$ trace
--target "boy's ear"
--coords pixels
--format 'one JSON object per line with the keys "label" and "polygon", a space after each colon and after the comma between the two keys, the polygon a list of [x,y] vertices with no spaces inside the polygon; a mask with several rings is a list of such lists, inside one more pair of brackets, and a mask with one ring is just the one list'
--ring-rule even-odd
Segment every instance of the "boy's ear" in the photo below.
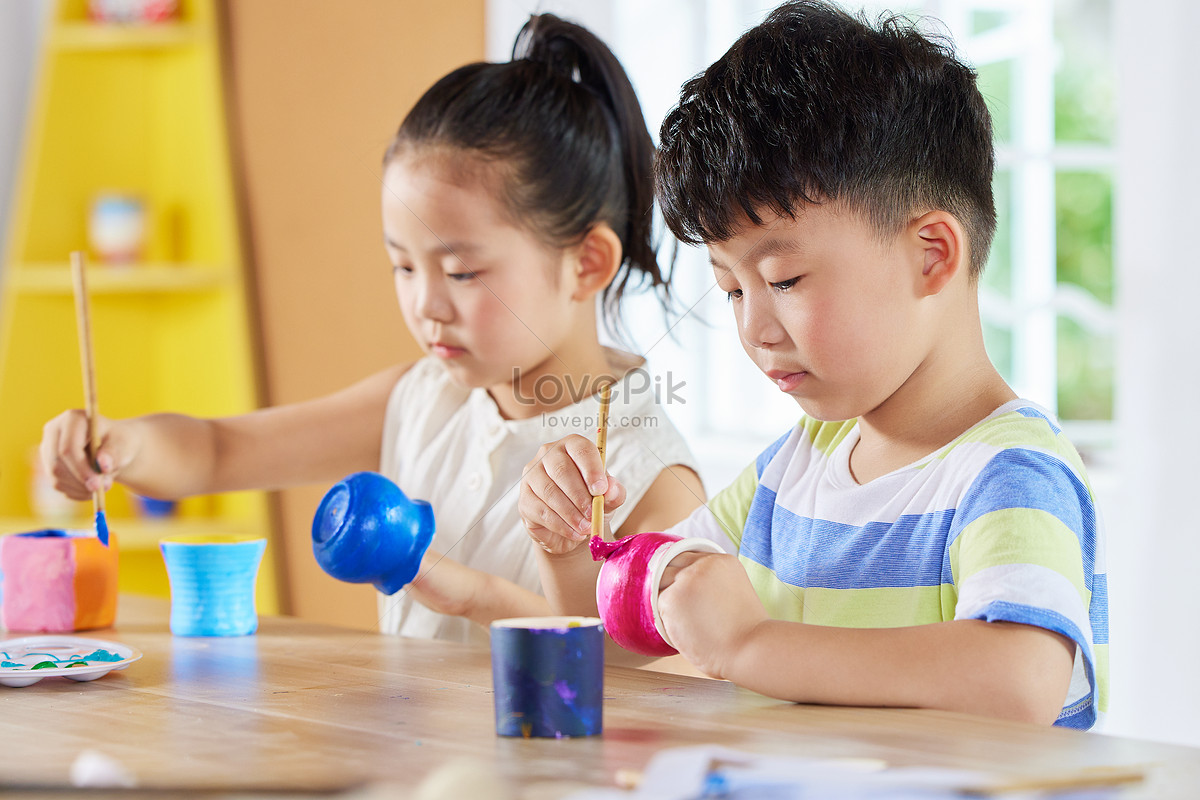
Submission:
{"label": "boy's ear", "polygon": [[577,247],[575,269],[575,288],[572,294],[572,299],[579,301],[587,300],[607,287],[615,275],[623,259],[623,250],[619,237],[607,223],[600,222],[591,228]]}
{"label": "boy's ear", "polygon": [[909,229],[913,232],[920,252],[922,271],[917,278],[920,296],[930,296],[940,293],[958,273],[968,271],[968,252],[965,232],[959,220],[947,211],[935,210],[922,215],[912,222]]}

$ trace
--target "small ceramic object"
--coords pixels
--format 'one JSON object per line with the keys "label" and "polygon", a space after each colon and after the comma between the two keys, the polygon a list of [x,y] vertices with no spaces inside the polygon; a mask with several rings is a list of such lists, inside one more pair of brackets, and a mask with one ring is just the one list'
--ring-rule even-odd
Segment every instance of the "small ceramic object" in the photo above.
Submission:
{"label": "small ceramic object", "polygon": [[256,590],[257,574],[266,545],[266,538],[233,534],[182,534],[163,538],[159,543],[169,579],[171,595],[170,630],[175,636],[247,636],[257,631]]}
{"label": "small ceramic object", "polygon": [[626,649],[643,655],[660,657],[676,654],[677,650],[669,643],[660,617],[658,605],[659,589],[664,570],[672,559],[685,552],[724,552],[714,542],[700,538],[685,538],[661,532],[646,532],[609,542],[593,536],[590,545],[593,560],[604,560],[597,582],[597,605],[606,631],[615,642]]}
{"label": "small ceramic object", "polygon": [[121,264],[133,262],[141,257],[146,237],[146,213],[143,201],[137,196],[111,193],[98,195],[92,202],[88,222],[89,244],[98,258],[110,264]]}
{"label": "small ceramic object", "polygon": [[70,530],[49,529],[0,537],[0,571],[5,575],[4,600],[0,617],[7,630],[53,633],[61,633],[107,627],[114,623],[117,601],[118,557],[115,537],[111,538],[108,548],[101,544],[94,530]]}
{"label": "small ceramic object", "polygon": [[384,594],[393,594],[416,578],[423,555],[432,541],[435,529],[433,511],[428,502],[408,498],[393,481],[376,472],[360,472],[351,475],[332,487],[323,498],[314,517],[312,532],[314,554],[321,567],[334,578],[352,583],[372,583]]}
{"label": "small ceramic object", "polygon": [[490,626],[496,729],[498,736],[560,738],[597,735],[602,731],[604,655],[604,630],[600,619],[589,617],[528,617],[496,620]]}
{"label": "small ceramic object", "polygon": [[138,495],[133,495],[139,515],[148,519],[164,519],[172,516],[177,506],[176,501],[164,500]]}
{"label": "small ceramic object", "polygon": [[175,18],[179,0],[88,0],[88,15],[96,22],[129,24],[162,22]]}

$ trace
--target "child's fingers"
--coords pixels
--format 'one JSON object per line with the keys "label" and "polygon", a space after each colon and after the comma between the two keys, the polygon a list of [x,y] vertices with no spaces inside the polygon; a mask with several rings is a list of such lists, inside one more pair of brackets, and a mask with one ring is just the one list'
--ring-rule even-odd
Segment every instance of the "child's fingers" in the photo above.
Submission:
{"label": "child's fingers", "polygon": [[534,520],[560,535],[577,540],[584,538],[590,527],[590,509],[581,512],[575,503],[550,476],[530,483],[530,487],[535,494],[544,510]]}
{"label": "child's fingers", "polygon": [[587,496],[576,496],[574,481],[563,488],[583,507],[590,504],[592,496],[604,494],[608,487],[608,477],[598,449],[594,442],[577,434],[566,437],[559,442],[573,461],[582,480],[580,487]]}
{"label": "child's fingers", "polygon": [[44,467],[54,480],[54,488],[75,500],[87,499],[91,492],[87,483],[98,476],[87,459],[87,425],[84,413],[78,410],[64,412],[44,426],[41,454]]}
{"label": "child's fingers", "polygon": [[536,495],[528,482],[522,481],[518,506],[518,512],[532,539],[545,551],[552,554],[564,554],[576,548],[579,542],[554,511],[549,508],[540,497]]}
{"label": "child's fingers", "polygon": [[608,488],[605,494],[604,510],[607,514],[618,508],[625,502],[627,494],[624,486],[611,474],[607,476],[608,480]]}
{"label": "child's fingers", "polygon": [[664,569],[659,585],[659,589],[660,593],[673,583],[681,570],[685,569],[699,559],[711,554],[700,552],[685,552],[672,559]]}
{"label": "child's fingers", "polygon": [[522,480],[518,506],[520,516],[528,528],[536,526],[556,535],[573,540],[581,540],[584,531],[590,527],[584,514],[560,486],[551,473],[568,473],[574,469],[573,462],[560,450],[553,447],[544,447],[536,460],[529,465]]}

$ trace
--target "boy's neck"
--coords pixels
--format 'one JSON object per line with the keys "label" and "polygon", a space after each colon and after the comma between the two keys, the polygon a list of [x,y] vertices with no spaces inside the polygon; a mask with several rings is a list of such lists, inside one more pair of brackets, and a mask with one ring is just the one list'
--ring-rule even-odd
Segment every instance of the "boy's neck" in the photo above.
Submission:
{"label": "boy's neck", "polygon": [[967,346],[967,352],[932,354],[894,394],[878,407],[859,418],[860,438],[850,456],[850,472],[858,483],[863,484],[915,462],[948,444],[1006,403],[1017,397],[986,356],[981,337],[977,347]]}

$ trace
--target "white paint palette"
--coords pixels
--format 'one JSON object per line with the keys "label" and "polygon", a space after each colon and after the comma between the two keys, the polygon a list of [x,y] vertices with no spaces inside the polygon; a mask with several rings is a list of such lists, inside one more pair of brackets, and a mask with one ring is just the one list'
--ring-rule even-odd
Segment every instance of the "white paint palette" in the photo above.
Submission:
{"label": "white paint palette", "polygon": [[91,681],[102,677],[112,671],[123,669],[144,655],[138,650],[116,642],[73,636],[31,636],[0,641],[0,685],[12,687],[24,687],[49,677],[65,677],[78,682]]}

